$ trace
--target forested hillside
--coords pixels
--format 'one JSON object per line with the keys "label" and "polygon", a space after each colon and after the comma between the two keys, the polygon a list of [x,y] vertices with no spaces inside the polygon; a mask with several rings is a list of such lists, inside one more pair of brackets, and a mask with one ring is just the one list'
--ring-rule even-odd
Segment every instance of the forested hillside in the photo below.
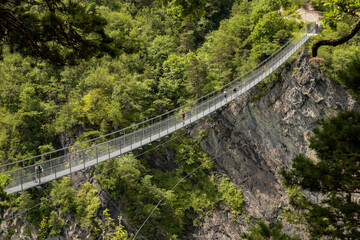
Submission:
{"label": "forested hillside", "polygon": [[[305,25],[294,12],[305,3],[301,1],[254,0],[221,0],[199,1],[204,4],[186,6],[180,1],[127,0],[117,1],[87,0],[78,2],[74,5],[67,1],[54,5],[57,10],[47,12],[46,7],[27,1],[13,1],[17,12],[22,19],[44,24],[37,29],[31,26],[33,43],[40,48],[36,51],[19,40],[22,36],[13,33],[2,25],[1,31],[0,92],[0,157],[1,165],[44,153],[112,132],[176,108],[218,88],[246,72],[268,57]],[[199,131],[194,138],[182,131],[156,144],[160,148],[144,153],[150,147],[99,165],[86,171],[43,186],[8,196],[1,194],[0,208],[8,225],[1,232],[10,239],[10,235],[42,239],[55,236],[102,239],[126,239],[138,229],[162,197],[167,193],[167,198],[161,203],[141,232],[142,237],[150,239],[181,239],[188,230],[198,226],[205,214],[213,211],[221,205],[227,205],[233,214],[243,218],[253,218],[243,210],[244,199],[241,191],[225,176],[214,171],[213,160],[200,148],[200,143],[207,135],[208,131]],[[360,53],[359,36],[355,36],[345,44],[337,47],[321,47],[318,55],[325,60],[318,63],[329,76],[350,89],[354,96],[359,96],[359,73]],[[346,16],[339,24],[336,30],[324,25],[322,34],[316,38],[336,38],[347,32],[354,23],[354,19]],[[105,195],[111,198],[119,212],[124,214],[125,221],[112,220],[101,200]],[[49,19],[59,19],[65,24],[59,25],[57,38],[50,38],[46,33]],[[166,162],[170,155],[176,162],[167,164],[162,168],[153,166],[151,160],[161,158]],[[187,178],[175,190],[170,190],[176,183],[203,163],[203,167]],[[6,175],[1,175],[0,182],[3,187],[6,183]],[[323,7],[319,1],[311,1],[314,6]],[[6,4],[0,3],[0,10],[8,8]],[[15,224],[15,220],[20,221],[25,227]],[[59,13],[57,18],[52,18],[54,13]],[[81,35],[71,34],[81,30]],[[78,21],[85,24],[70,24]],[[52,1],[38,1],[45,4]],[[72,231],[72,236],[64,234]]]}

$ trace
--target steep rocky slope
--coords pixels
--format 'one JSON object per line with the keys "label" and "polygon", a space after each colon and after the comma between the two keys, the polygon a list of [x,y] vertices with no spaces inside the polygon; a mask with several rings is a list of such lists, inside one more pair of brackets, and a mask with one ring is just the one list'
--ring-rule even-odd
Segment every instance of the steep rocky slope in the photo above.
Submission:
{"label": "steep rocky slope", "polygon": [[[253,223],[255,218],[262,219],[271,224],[279,220],[283,220],[285,231],[290,234],[300,233],[295,226],[288,224],[280,215],[281,209],[289,204],[278,173],[280,169],[290,167],[292,158],[299,153],[304,153],[316,161],[316,155],[308,147],[308,136],[317,124],[318,120],[333,116],[339,111],[350,109],[360,110],[360,105],[341,87],[328,78],[316,63],[309,63],[309,56],[304,50],[293,63],[285,65],[281,71],[279,79],[264,86],[268,90],[254,89],[229,105],[211,116],[196,123],[190,127],[188,133],[194,137],[202,129],[206,129],[209,134],[201,143],[201,148],[213,158],[225,152],[221,157],[215,159],[215,170],[217,174],[228,176],[243,193],[246,202],[245,207],[246,215],[234,216],[226,205],[207,215],[196,229],[189,229],[183,239],[240,239],[241,232],[246,232]],[[105,191],[99,194],[102,210],[109,207],[112,218],[123,217],[122,223],[128,231],[134,233],[135,229],[122,211]],[[151,167],[166,171],[177,167],[174,161],[176,153],[169,149],[165,149],[167,156],[161,159],[147,158]],[[74,223],[71,229],[64,229],[63,235],[51,239],[88,238],[90,233],[82,230],[79,226]],[[36,229],[32,228],[31,233],[27,233],[25,226],[30,224],[20,218],[14,224],[20,228],[12,239],[16,239],[29,235],[36,239]],[[0,229],[5,229],[9,227],[6,222],[2,222]],[[303,233],[301,238],[307,238]],[[7,212],[1,217],[6,217]],[[142,235],[139,239],[145,239]],[[83,175],[79,172],[78,177]],[[77,181],[75,176],[73,182]]]}
{"label": "steep rocky slope", "polygon": [[[296,232],[295,226],[287,224],[280,215],[281,208],[289,204],[278,173],[281,168],[289,168],[293,157],[299,153],[304,153],[316,161],[316,155],[308,147],[308,136],[317,124],[318,120],[333,116],[339,111],[350,109],[359,109],[359,104],[341,87],[327,77],[316,63],[309,63],[309,56],[304,50],[292,64],[288,64],[283,69],[279,80],[268,84],[269,90],[259,98],[251,100],[253,95],[257,93],[256,89],[244,95],[224,109],[214,115],[212,121],[203,120],[194,125],[190,132],[194,135],[200,129],[207,129],[210,135],[201,142],[202,149],[213,158],[223,152],[227,152],[215,160],[215,171],[220,174],[227,175],[243,193],[246,200],[245,209],[249,216],[264,220],[271,224],[278,220],[283,220],[285,231],[291,234]],[[253,221],[248,218],[234,216],[224,207],[207,216],[201,225],[186,237],[192,239],[240,239],[240,233],[246,231]]]}

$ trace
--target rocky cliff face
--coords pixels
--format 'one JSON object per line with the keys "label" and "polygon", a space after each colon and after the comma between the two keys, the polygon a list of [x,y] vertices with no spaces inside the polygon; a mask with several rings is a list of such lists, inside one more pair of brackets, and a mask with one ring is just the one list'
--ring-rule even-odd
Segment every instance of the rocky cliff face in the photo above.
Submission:
{"label": "rocky cliff face", "polygon": [[[251,216],[262,219],[271,224],[279,220],[284,221],[284,229],[287,233],[294,234],[296,229],[281,218],[280,214],[281,208],[289,204],[279,174],[280,169],[291,167],[291,161],[298,153],[303,153],[316,161],[316,154],[308,148],[308,137],[320,119],[332,117],[339,111],[351,109],[359,109],[359,104],[341,87],[325,76],[316,63],[309,63],[309,55],[303,51],[297,58],[295,62],[284,67],[279,80],[268,84],[269,90],[258,99],[252,100],[250,99],[259,90],[255,89],[244,95],[224,109],[213,116],[213,121],[202,120],[191,129],[191,133],[195,134],[201,129],[207,129],[210,135],[201,142],[202,149],[212,157],[227,152],[220,157],[215,159],[215,171],[229,177],[243,193],[246,202],[245,211]],[[225,207],[207,216],[201,225],[186,237],[192,239],[240,239],[240,233],[246,231],[253,222],[240,217],[233,216]]]}
{"label": "rocky cliff face", "polygon": [[[201,143],[202,149],[212,157],[221,156],[215,159],[215,170],[218,174],[228,176],[243,193],[246,202],[245,206],[246,216],[234,216],[228,208],[224,206],[205,217],[198,228],[189,230],[184,239],[240,239],[241,232],[246,232],[254,222],[249,216],[260,219],[272,224],[279,220],[283,221],[285,231],[290,234],[299,233],[294,226],[287,223],[280,215],[281,209],[289,204],[279,174],[280,169],[290,167],[292,159],[299,153],[304,153],[316,162],[316,155],[308,147],[308,136],[317,124],[318,120],[336,115],[338,111],[353,109],[360,110],[360,106],[345,90],[325,76],[318,65],[309,63],[309,56],[303,51],[292,64],[288,64],[282,69],[281,76],[278,80],[267,84],[268,90],[258,98],[254,99],[254,95],[258,94],[259,90],[255,89],[242,96],[222,110],[215,113],[209,118],[201,120],[189,128],[190,135],[195,136],[201,129],[205,129],[210,133]],[[113,218],[123,217],[122,223],[129,232],[136,232],[134,228],[126,217],[106,192],[101,192],[99,196],[101,201],[101,209],[109,208]],[[163,159],[148,159],[150,166],[165,171],[176,168],[174,161],[175,153],[167,149],[166,164]],[[58,236],[51,239],[88,238],[90,233],[82,230],[74,223],[71,229],[66,229],[62,236]],[[19,228],[13,239],[28,236],[37,237],[35,228],[30,234],[24,226],[29,224],[20,219],[14,224]],[[0,229],[6,229],[10,226],[6,222],[2,222]],[[5,217],[9,213],[5,212],[1,217]],[[306,239],[306,234],[301,237]]]}

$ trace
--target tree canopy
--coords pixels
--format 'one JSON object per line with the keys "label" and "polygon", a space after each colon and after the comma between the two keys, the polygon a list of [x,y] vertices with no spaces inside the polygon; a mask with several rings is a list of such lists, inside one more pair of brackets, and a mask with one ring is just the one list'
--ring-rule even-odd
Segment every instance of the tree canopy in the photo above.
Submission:
{"label": "tree canopy", "polygon": [[[52,13],[45,1],[24,1],[15,1],[13,13],[24,21],[26,16],[33,16],[35,28],[28,22],[24,23],[44,52],[36,52],[31,45],[15,38],[15,32],[5,32],[3,36],[3,58],[0,62],[0,155],[1,165],[67,146],[117,130],[176,108],[218,88],[246,72],[272,53],[302,27],[302,23],[281,16],[278,11],[285,1],[269,0],[242,1],[232,0],[210,0],[200,7],[206,10],[202,18],[184,17],[182,3],[191,1],[168,1],[167,8],[153,0],[88,0],[72,3],[74,8],[62,8],[70,6],[70,1],[53,1],[56,7],[54,13],[59,20],[59,31],[65,30],[65,35],[53,36],[42,28]],[[159,207],[142,231],[145,236],[152,239],[181,237],[188,228],[195,228],[205,213],[210,212],[221,204],[230,209],[233,214],[243,214],[243,197],[240,189],[227,179],[213,174],[211,161],[172,191],[168,191],[182,178],[210,158],[200,150],[199,139],[181,138],[171,146],[153,151],[144,160],[126,156],[98,166],[96,172],[99,187],[85,184],[58,196],[52,202],[47,200],[71,186],[71,179],[65,178],[43,189],[46,193],[36,188],[27,190],[17,199],[15,213],[30,208],[24,215],[43,238],[59,235],[74,222],[84,231],[88,231],[96,237],[101,237],[99,232],[113,227],[113,222],[100,209],[97,196],[107,190],[115,203],[124,212],[132,225],[138,228],[163,194],[168,193],[168,198]],[[78,52],[64,40],[66,35],[75,36],[74,31],[94,45],[93,51]],[[174,154],[176,168],[163,171],[150,167],[146,160],[155,158],[168,159],[169,152]],[[117,57],[102,54],[102,49],[114,46],[117,50]],[[101,23],[97,32],[90,26],[96,19]],[[3,191],[0,197],[5,208],[8,201]],[[122,233],[121,226],[109,233]],[[2,1],[2,8],[10,3]],[[73,23],[79,17],[79,26]],[[113,41],[106,43],[109,35]],[[47,28],[50,32],[53,28],[48,24]],[[88,18],[91,24],[85,25]],[[39,37],[34,33],[39,30]],[[275,22],[282,26],[274,26]],[[13,36],[15,43],[10,41]]]}
{"label": "tree canopy", "polygon": [[104,53],[115,54],[111,46],[112,39],[105,34],[104,27],[107,21],[97,13],[95,5],[91,4],[86,5],[80,2],[75,1],[53,0],[9,0],[7,1],[0,1],[0,39],[1,43],[0,47],[4,48],[4,43],[9,47],[10,52],[19,52],[25,56],[34,56],[48,60],[57,65],[71,64],[75,63],[77,59],[88,59],[93,56],[98,56]]}
{"label": "tree canopy", "polygon": [[264,221],[259,221],[257,224],[250,227],[250,233],[246,234],[242,234],[242,238],[248,240],[266,240],[270,239],[281,240],[300,240],[300,236],[296,236],[292,237],[282,232],[283,227],[282,223],[279,221],[276,222],[274,226],[270,228]]}
{"label": "tree canopy", "polygon": [[355,23],[351,29],[343,36],[337,39],[324,40],[320,40],[313,44],[312,49],[312,53],[313,57],[316,57],[318,53],[318,48],[325,45],[336,46],[344,43],[348,41],[352,38],[359,32],[360,28],[360,0],[325,0],[324,3],[326,7],[324,22],[329,25],[333,28],[336,28],[338,23],[342,20],[347,17],[351,17]]}
{"label": "tree canopy", "polygon": [[313,238],[319,238],[323,236],[329,236],[333,238],[348,239],[356,239],[360,234],[359,228],[360,222],[360,203],[359,201],[360,193],[360,112],[350,111],[341,113],[336,117],[322,121],[321,128],[314,128],[314,135],[310,140],[310,148],[315,150],[320,160],[317,164],[304,155],[300,155],[293,159],[293,169],[288,171],[283,170],[284,184],[289,187],[298,186],[305,190],[319,193],[324,199],[319,203],[303,198],[291,199],[291,204],[301,210],[300,214],[303,218],[308,227],[310,233]]}
{"label": "tree canopy", "polygon": [[205,13],[205,8],[206,0],[157,0],[160,1],[164,6],[168,6],[171,4],[177,7],[181,7],[181,16],[184,18],[188,17],[193,18],[198,18],[204,15]]}

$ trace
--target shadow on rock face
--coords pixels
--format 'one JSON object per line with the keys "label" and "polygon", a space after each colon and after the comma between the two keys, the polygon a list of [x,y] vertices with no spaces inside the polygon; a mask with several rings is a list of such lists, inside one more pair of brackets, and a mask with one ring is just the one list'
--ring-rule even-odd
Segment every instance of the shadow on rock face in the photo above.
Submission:
{"label": "shadow on rock face", "polygon": [[[213,158],[226,150],[226,153],[220,157],[215,159],[215,171],[221,175],[225,175],[242,190],[245,200],[245,210],[249,215],[272,224],[279,220],[284,222],[284,231],[290,234],[300,234],[302,238],[307,238],[293,226],[287,223],[280,215],[282,207],[287,206],[288,202],[279,173],[282,168],[290,168],[292,159],[299,153],[303,153],[316,161],[316,155],[308,146],[308,136],[316,125],[319,119],[335,116],[337,112],[350,109],[360,109],[359,104],[341,87],[325,76],[316,64],[309,65],[309,56],[304,50],[289,67],[282,67],[281,78],[268,84],[269,90],[257,100],[250,100],[257,90],[255,89],[242,96],[225,109],[214,116],[214,120],[210,123],[204,120],[195,125],[192,130],[193,135],[201,129],[207,129],[210,133],[201,143],[201,148]],[[246,231],[253,222],[231,214],[224,206],[205,218],[203,223],[192,233],[198,239],[240,239],[241,232]]]}

